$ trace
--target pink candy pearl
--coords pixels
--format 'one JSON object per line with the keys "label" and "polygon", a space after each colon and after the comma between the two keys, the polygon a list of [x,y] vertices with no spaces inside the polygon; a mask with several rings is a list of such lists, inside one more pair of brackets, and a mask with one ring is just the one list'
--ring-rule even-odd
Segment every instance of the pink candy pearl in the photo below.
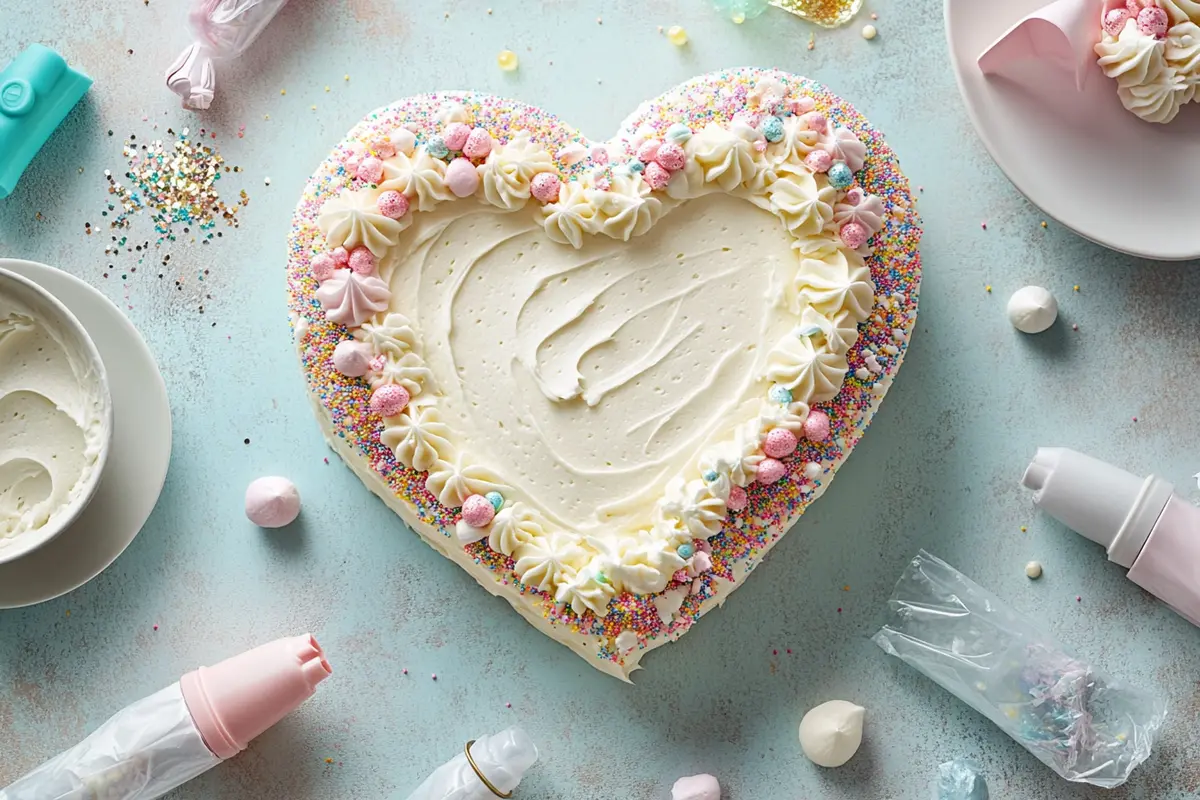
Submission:
{"label": "pink candy pearl", "polygon": [[377,183],[383,175],[383,166],[381,160],[372,156],[368,156],[361,161],[356,171],[356,175],[359,179],[369,183]]}
{"label": "pink candy pearl", "polygon": [[812,115],[807,121],[808,128],[818,133],[822,133],[826,131],[827,127],[827,121],[824,115],[818,113]]}
{"label": "pink candy pearl", "polygon": [[822,173],[827,172],[832,165],[832,157],[827,151],[818,149],[809,153],[805,160],[805,164],[815,172]]}
{"label": "pink candy pearl", "polygon": [[656,140],[649,140],[642,143],[638,148],[636,154],[637,159],[644,164],[648,164],[655,161],[662,143]]}
{"label": "pink candy pearl", "polygon": [[643,173],[643,177],[647,184],[654,190],[661,190],[666,186],[670,178],[670,173],[662,166],[656,162],[652,162],[647,164]]}
{"label": "pink candy pearl", "polygon": [[444,179],[446,185],[455,196],[460,198],[472,195],[479,186],[480,179],[475,167],[469,159],[461,157],[451,161],[446,170]]}
{"label": "pink candy pearl", "polygon": [[344,247],[340,246],[331,251],[331,255],[335,263],[339,267],[348,267],[349,253]]}
{"label": "pink candy pearl", "polygon": [[543,203],[552,203],[558,200],[561,189],[561,182],[553,173],[543,172],[534,176],[531,183],[531,193],[534,198]]}
{"label": "pink candy pearl", "polygon": [[804,433],[807,438],[812,441],[819,442],[825,441],[830,436],[830,421],[828,416],[825,412],[818,410],[812,410],[806,419],[804,425]]}
{"label": "pink candy pearl", "polygon": [[409,212],[410,205],[409,200],[405,195],[393,190],[389,190],[382,193],[377,200],[377,207],[380,213],[389,218],[394,219],[399,219]]}
{"label": "pink candy pearl", "polygon": [[352,339],[340,342],[335,348],[332,357],[333,365],[337,371],[349,377],[360,377],[366,374],[369,368],[371,359],[370,348],[365,344]]}
{"label": "pink candy pearl", "polygon": [[492,141],[490,136],[487,131],[481,128],[474,128],[470,133],[465,143],[462,148],[462,152],[469,158],[484,158],[491,152],[492,146]]}
{"label": "pink candy pearl", "polygon": [[786,474],[787,470],[786,466],[780,461],[774,458],[765,458],[759,463],[756,475],[756,480],[762,484],[772,484],[778,481]]}
{"label": "pink candy pearl", "polygon": [[1104,31],[1111,36],[1118,37],[1131,15],[1127,9],[1112,9],[1104,16],[1103,25]]}
{"label": "pink candy pearl", "polygon": [[798,99],[797,104],[797,108],[800,113],[806,113],[813,110],[815,107],[815,102],[813,98],[805,96]]}
{"label": "pink candy pearl", "polygon": [[472,527],[479,528],[487,526],[494,518],[495,510],[490,501],[484,496],[476,494],[468,497],[464,502],[462,508],[462,520]]}
{"label": "pink candy pearl", "polygon": [[662,145],[659,149],[655,161],[668,170],[672,172],[682,169],[685,163],[685,154],[683,149],[679,145],[672,142],[669,142]]}
{"label": "pink candy pearl", "polygon": [[728,509],[734,512],[740,512],[746,507],[748,500],[746,490],[739,486],[732,486],[730,490],[728,499],[726,503]]}
{"label": "pink candy pearl", "polygon": [[395,155],[396,151],[394,146],[389,140],[378,140],[372,144],[371,149],[381,158],[389,158]]}
{"label": "pink candy pearl", "polygon": [[331,278],[337,266],[332,256],[327,253],[320,253],[313,257],[310,266],[313,276],[319,281],[324,281]]}
{"label": "pink candy pearl", "polygon": [[1169,19],[1165,10],[1155,7],[1142,8],[1137,17],[1137,23],[1139,31],[1146,35],[1153,36],[1160,39],[1165,38],[1169,25]]}
{"label": "pink candy pearl", "polygon": [[411,398],[409,392],[402,386],[387,384],[378,387],[373,393],[369,403],[371,410],[385,417],[395,416],[401,412],[408,404]]}
{"label": "pink candy pearl", "polygon": [[349,255],[349,268],[354,272],[361,275],[369,275],[374,272],[376,264],[376,258],[366,246],[360,246],[353,249]]}
{"label": "pink candy pearl", "polygon": [[766,455],[773,458],[782,458],[792,454],[798,446],[798,439],[792,432],[784,428],[774,428],[767,435],[763,444],[763,450]]}
{"label": "pink candy pearl", "polygon": [[447,126],[444,130],[442,136],[444,142],[451,151],[462,151],[471,133],[471,128],[463,123],[455,122]]}
{"label": "pink candy pearl", "polygon": [[863,225],[857,222],[851,222],[845,223],[840,230],[840,236],[845,245],[851,249],[856,250],[864,245],[868,239],[868,235],[867,231]]}

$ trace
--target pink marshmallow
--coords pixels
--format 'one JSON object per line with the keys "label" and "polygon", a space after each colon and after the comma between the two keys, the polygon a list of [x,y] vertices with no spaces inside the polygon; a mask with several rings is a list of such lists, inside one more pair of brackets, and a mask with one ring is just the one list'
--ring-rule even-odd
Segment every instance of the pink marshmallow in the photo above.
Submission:
{"label": "pink marshmallow", "polygon": [[470,133],[462,149],[463,154],[469,158],[476,159],[484,158],[492,151],[492,140],[487,131],[482,128],[474,128]]}
{"label": "pink marshmallow", "polygon": [[371,145],[371,149],[379,158],[384,159],[394,156],[396,152],[395,146],[388,140],[383,139],[375,142]]}
{"label": "pink marshmallow", "polygon": [[472,195],[479,186],[480,179],[475,167],[467,158],[459,157],[450,162],[445,173],[445,184],[456,197],[466,197]]}
{"label": "pink marshmallow", "polygon": [[384,417],[390,417],[399,414],[408,404],[411,398],[409,392],[402,386],[390,384],[385,384],[374,390],[369,402],[370,409]]}
{"label": "pink marshmallow", "polygon": [[644,164],[648,164],[655,161],[662,143],[657,140],[647,140],[638,147],[636,154],[637,159]]}
{"label": "pink marshmallow", "polygon": [[663,167],[672,172],[677,171],[683,168],[685,164],[686,158],[683,148],[677,144],[672,142],[664,143],[658,150],[655,161]]}
{"label": "pink marshmallow", "polygon": [[535,175],[531,182],[531,193],[534,198],[543,203],[552,203],[557,201],[561,190],[561,182],[555,174],[548,172],[543,172]]}
{"label": "pink marshmallow", "polygon": [[670,178],[670,173],[662,166],[656,162],[647,164],[643,173],[643,177],[647,184],[654,190],[660,190],[665,188]]}
{"label": "pink marshmallow", "polygon": [[443,131],[442,137],[444,142],[451,151],[462,151],[471,133],[471,128],[463,123],[455,122],[447,126]]}
{"label": "pink marshmallow", "polygon": [[361,161],[358,166],[355,174],[359,179],[369,183],[376,183],[381,179],[383,172],[383,166],[381,160],[372,156],[368,156]]}

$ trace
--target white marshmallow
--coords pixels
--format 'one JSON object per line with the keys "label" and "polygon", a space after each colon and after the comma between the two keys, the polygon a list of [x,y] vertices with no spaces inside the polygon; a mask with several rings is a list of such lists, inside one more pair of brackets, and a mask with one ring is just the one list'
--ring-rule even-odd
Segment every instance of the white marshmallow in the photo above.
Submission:
{"label": "white marshmallow", "polygon": [[846,701],[832,700],[817,706],[806,713],[799,726],[799,740],[804,754],[817,765],[825,767],[838,767],[847,762],[857,751],[861,743],[865,708]]}

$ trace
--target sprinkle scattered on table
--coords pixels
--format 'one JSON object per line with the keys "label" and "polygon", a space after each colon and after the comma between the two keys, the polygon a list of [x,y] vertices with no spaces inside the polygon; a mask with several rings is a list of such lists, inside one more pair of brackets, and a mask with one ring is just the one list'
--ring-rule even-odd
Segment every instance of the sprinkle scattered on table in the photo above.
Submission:
{"label": "sprinkle scattered on table", "polygon": [[876,38],[878,31],[874,25],[867,24],[862,29],[861,34],[864,39],[869,40]]}

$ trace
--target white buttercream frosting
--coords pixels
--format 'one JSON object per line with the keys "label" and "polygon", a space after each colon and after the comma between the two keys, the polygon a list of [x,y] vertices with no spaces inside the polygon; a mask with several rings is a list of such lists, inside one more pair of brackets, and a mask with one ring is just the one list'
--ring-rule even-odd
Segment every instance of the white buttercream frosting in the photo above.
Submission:
{"label": "white buttercream frosting", "polygon": [[429,212],[439,203],[455,199],[444,182],[446,163],[433,157],[421,146],[411,156],[401,152],[383,161],[383,175],[378,185],[380,190],[395,190],[407,196],[416,211]]}
{"label": "white buttercream frosting", "polygon": [[520,131],[508,142],[493,149],[479,170],[486,200],[499,208],[512,211],[522,206],[530,199],[530,185],[533,178],[538,172],[547,172],[555,169],[550,155],[542,146],[532,142],[527,132]]}
{"label": "white buttercream frosting", "polygon": [[324,205],[318,219],[318,224],[330,248],[342,246],[349,250],[359,246],[365,246],[377,257],[383,255],[389,247],[396,243],[408,220],[398,221],[379,213],[376,203],[379,192],[370,190],[355,191],[343,190],[338,196],[327,201]]}
{"label": "white buttercream frosting", "polygon": [[1146,121],[1158,123],[1170,122],[1176,115],[1185,98],[1185,80],[1166,59],[1166,40],[1160,40],[1139,30],[1136,20],[1128,19],[1118,37],[1105,34],[1095,48],[1099,64],[1107,76],[1116,80],[1120,99],[1125,108]]}

